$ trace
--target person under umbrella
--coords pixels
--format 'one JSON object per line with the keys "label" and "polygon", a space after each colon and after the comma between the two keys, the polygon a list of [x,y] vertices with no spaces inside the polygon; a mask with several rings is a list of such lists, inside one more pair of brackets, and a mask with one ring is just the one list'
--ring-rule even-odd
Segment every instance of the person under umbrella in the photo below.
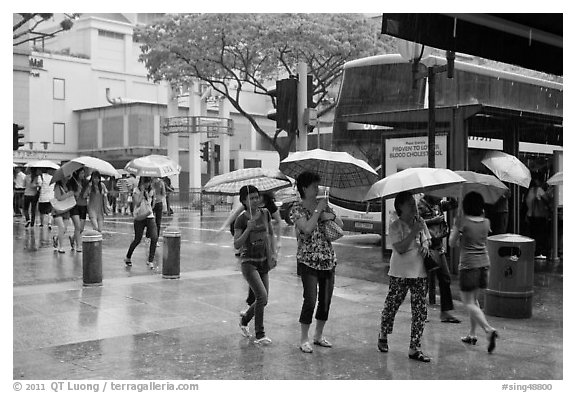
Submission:
{"label": "person under umbrella", "polygon": [[[68,223],[70,219],[70,212],[68,211],[60,213],[53,209],[53,217],[58,229],[58,235],[53,236],[53,244],[55,249],[60,253],[65,253],[63,246],[67,229]],[[68,189],[67,184],[72,175],[70,173],[54,183],[54,196],[58,201],[62,201],[74,195],[73,191]]]}
{"label": "person under umbrella", "polygon": [[457,204],[455,200],[443,201],[439,198],[426,194],[420,199],[418,205],[419,215],[424,219],[427,227],[431,235],[431,243],[429,249],[435,260],[438,262],[439,268],[432,273],[437,276],[440,293],[441,312],[440,315],[441,322],[450,323],[460,323],[460,320],[453,316],[450,311],[454,309],[453,301],[450,284],[451,279],[445,254],[446,254],[443,239],[449,235],[448,226],[443,212],[457,208]]}
{"label": "person under umbrella", "polygon": [[[264,328],[264,309],[268,301],[269,286],[268,275],[267,252],[276,253],[269,212],[259,207],[260,194],[256,187],[248,185],[241,188],[239,193],[240,199],[246,210],[236,219],[234,227],[234,247],[240,250],[241,271],[246,281],[255,295],[255,300],[240,320],[240,327],[242,335],[246,337],[250,336],[248,324],[253,317],[255,320],[255,344],[269,345],[272,340],[266,336]],[[266,245],[271,238],[270,248]]]}
{"label": "person under umbrella", "polygon": [[471,326],[468,335],[461,338],[462,342],[472,345],[477,344],[476,330],[477,326],[481,327],[487,335],[488,345],[487,349],[490,354],[495,349],[498,333],[488,322],[478,303],[479,290],[487,287],[488,270],[490,263],[486,244],[488,235],[490,231],[490,221],[484,217],[484,199],[478,192],[468,192],[462,202],[462,208],[463,216],[455,217],[453,228],[449,240],[450,247],[460,247],[459,276],[459,283],[463,302],[469,313]]}
{"label": "person under umbrella", "polygon": [[25,226],[26,228],[34,226],[36,219],[36,211],[39,193],[39,191],[41,184],[41,179],[39,175],[40,173],[38,168],[28,168],[27,173],[25,178],[24,199],[24,203],[23,210],[26,222]]}
{"label": "person under umbrella", "polygon": [[423,353],[421,349],[421,340],[427,316],[426,298],[427,276],[423,258],[429,253],[430,235],[423,219],[419,217],[414,197],[410,192],[402,191],[395,196],[394,205],[398,218],[391,223],[389,230],[390,241],[392,245],[392,253],[389,273],[390,286],[381,315],[381,324],[378,342],[378,349],[382,352],[389,352],[388,335],[392,333],[396,314],[410,289],[412,318],[411,327],[411,336],[408,355],[410,359],[423,362],[430,362],[431,358]]}
{"label": "person under umbrella", "polygon": [[98,171],[94,171],[91,175],[90,183],[86,190],[86,194],[88,197],[88,213],[93,229],[102,233],[104,220],[104,214],[108,214],[109,210],[107,196],[108,190],[102,181],[100,173]]}
{"label": "person under umbrella", "polygon": [[316,328],[313,343],[321,347],[333,347],[331,343],[323,336],[323,331],[328,318],[334,286],[336,259],[332,243],[326,236],[320,225],[323,221],[334,220],[338,226],[343,227],[343,222],[328,205],[327,197],[317,199],[318,187],[321,181],[320,175],[312,172],[306,171],[298,175],[296,182],[298,191],[301,197],[301,202],[293,205],[289,216],[295,224],[297,243],[297,250],[296,259],[300,268],[304,300],[302,306],[299,320],[301,328],[300,350],[305,353],[312,353],[313,349],[309,341],[309,332],[315,307]]}
{"label": "person under umbrella", "polygon": [[74,192],[76,204],[70,211],[70,217],[74,227],[74,234],[69,237],[71,247],[71,251],[82,252],[82,233],[84,229],[88,210],[87,206],[88,204],[86,192],[88,185],[87,174],[87,170],[84,166],[75,171],[67,184],[68,188]]}
{"label": "person under umbrella", "polygon": [[[151,206],[154,191],[151,186],[151,177],[141,177],[138,186],[133,192],[134,210],[134,229],[135,237],[130,245],[124,260],[127,267],[131,267],[132,263],[131,258],[136,247],[141,243],[145,227],[150,238],[150,245],[147,263],[147,265],[151,268],[155,267],[153,263],[155,254],[158,237],[156,230],[156,225],[154,215]],[[146,204],[150,207],[148,215],[141,219],[136,214],[142,204]]]}

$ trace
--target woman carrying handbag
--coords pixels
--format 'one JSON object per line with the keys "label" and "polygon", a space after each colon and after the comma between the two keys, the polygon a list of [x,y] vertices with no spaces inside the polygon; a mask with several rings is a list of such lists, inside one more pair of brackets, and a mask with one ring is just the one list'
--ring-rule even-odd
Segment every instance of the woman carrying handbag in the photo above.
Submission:
{"label": "woman carrying handbag", "polygon": [[301,328],[300,350],[305,353],[312,353],[313,349],[309,340],[309,332],[315,308],[316,325],[313,344],[322,347],[331,348],[332,344],[323,335],[323,331],[328,318],[334,286],[336,259],[331,240],[327,237],[323,222],[333,220],[340,228],[344,225],[328,205],[327,198],[317,199],[320,180],[319,174],[305,171],[300,174],[296,181],[298,191],[301,197],[301,202],[293,205],[290,216],[296,227],[297,249],[296,259],[300,269],[303,288],[303,302],[299,320]]}
{"label": "woman carrying handbag", "polygon": [[124,261],[127,267],[132,267],[131,257],[135,249],[141,242],[145,227],[150,238],[150,246],[147,264],[152,270],[154,267],[154,257],[158,238],[155,219],[151,204],[153,197],[153,191],[151,187],[151,177],[141,177],[138,187],[133,191],[134,211],[134,228],[135,236],[129,248]]}

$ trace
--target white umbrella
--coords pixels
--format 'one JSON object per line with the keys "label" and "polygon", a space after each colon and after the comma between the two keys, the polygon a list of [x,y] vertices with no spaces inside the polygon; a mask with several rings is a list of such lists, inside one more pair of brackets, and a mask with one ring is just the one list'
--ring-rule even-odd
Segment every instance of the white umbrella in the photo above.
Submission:
{"label": "white umbrella", "polygon": [[280,162],[280,170],[289,177],[296,178],[301,173],[305,171],[309,171],[317,173],[321,177],[320,185],[331,187],[345,188],[371,185],[378,180],[378,174],[369,164],[362,160],[356,158],[345,152],[333,152],[320,149],[292,153],[286,158]]}
{"label": "white umbrella", "polygon": [[25,166],[31,168],[48,168],[57,169],[61,167],[57,164],[51,161],[47,160],[40,160],[36,161],[33,161],[26,164]]}
{"label": "white umbrella", "polygon": [[529,169],[517,158],[509,154],[499,151],[489,151],[481,162],[495,174],[500,180],[520,185],[526,188],[529,188],[531,180],[531,175]]}
{"label": "white umbrella", "polygon": [[548,179],[547,183],[550,185],[554,186],[559,185],[563,185],[563,171],[559,171],[561,172],[558,172],[554,175]]}
{"label": "white umbrella", "polygon": [[51,181],[52,184],[71,174],[82,167],[86,167],[92,170],[98,171],[102,175],[109,176],[120,177],[116,169],[108,162],[98,158],[89,156],[82,156],[73,159],[66,163],[56,170]]}
{"label": "white umbrella", "polygon": [[463,177],[466,181],[463,183],[456,184],[445,188],[429,192],[430,195],[440,197],[454,197],[459,198],[473,191],[480,193],[483,198],[485,203],[492,204],[496,203],[499,198],[510,193],[509,188],[497,178],[492,175],[482,174],[471,171],[455,171],[455,173]]}
{"label": "white umbrella", "polygon": [[271,170],[259,168],[246,168],[213,177],[203,188],[203,193],[211,194],[237,195],[242,187],[246,185],[253,185],[260,191],[266,192],[278,190],[284,188],[290,187],[291,183],[288,177],[278,170]]}
{"label": "white umbrella", "polygon": [[178,163],[166,156],[160,155],[149,155],[134,159],[127,163],[124,168],[127,172],[137,176],[152,177],[164,177],[176,175],[180,174],[181,167]]}
{"label": "white umbrella", "polygon": [[379,198],[392,198],[401,192],[407,191],[413,194],[418,193],[425,193],[459,183],[463,183],[465,179],[449,169],[435,168],[420,168],[409,168],[388,176],[372,185],[364,198],[365,201]]}

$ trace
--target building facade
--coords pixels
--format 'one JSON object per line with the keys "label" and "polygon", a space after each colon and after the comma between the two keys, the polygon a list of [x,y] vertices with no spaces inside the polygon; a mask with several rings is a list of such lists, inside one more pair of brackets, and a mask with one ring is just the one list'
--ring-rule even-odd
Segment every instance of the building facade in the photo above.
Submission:
{"label": "building facade", "polygon": [[[82,155],[90,155],[110,161],[116,168],[122,168],[130,159],[149,154],[168,154],[168,137],[163,134],[162,121],[168,114],[169,89],[166,83],[154,83],[148,80],[144,64],[137,61],[140,51],[139,44],[132,39],[135,27],[143,23],[148,23],[161,14],[82,14],[71,29],[48,40],[27,43],[14,48],[14,121],[25,126],[25,146],[13,152],[14,163],[22,164],[39,159],[48,159],[60,163]],[[217,161],[210,172],[206,162],[200,161],[193,164],[187,158],[194,147],[189,142],[190,135],[178,135],[179,161],[183,168],[181,179],[184,187],[191,183],[184,178],[196,163],[201,166],[202,185],[208,180],[208,174],[252,166],[277,167],[279,162],[278,154],[266,140],[256,132],[248,121],[232,109],[228,111],[232,126],[224,161]],[[243,91],[246,110],[253,114],[266,132],[273,136],[276,124],[265,117],[272,106],[268,96]],[[218,117],[220,104],[210,97],[203,103],[202,116]],[[186,91],[177,100],[177,116],[190,116],[190,101]],[[205,132],[197,138],[198,146],[209,139]],[[221,136],[211,136],[212,144],[219,145]]]}

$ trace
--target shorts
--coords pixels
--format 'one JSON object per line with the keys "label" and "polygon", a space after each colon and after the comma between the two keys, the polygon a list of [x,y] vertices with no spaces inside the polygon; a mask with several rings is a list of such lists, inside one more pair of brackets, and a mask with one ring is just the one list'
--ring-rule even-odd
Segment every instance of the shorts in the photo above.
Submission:
{"label": "shorts", "polygon": [[487,288],[488,274],[488,267],[480,267],[482,268],[464,269],[459,271],[459,282],[460,290],[464,292],[469,292],[473,291],[477,289],[483,289]]}
{"label": "shorts", "polygon": [[71,217],[72,216],[76,215],[79,216],[81,220],[86,220],[87,214],[87,206],[77,205],[75,205],[69,212]]}
{"label": "shorts", "polygon": [[38,207],[40,214],[47,215],[45,214],[50,214],[52,211],[52,206],[50,202],[39,202]]}
{"label": "shorts", "polygon": [[52,212],[52,214],[54,218],[61,217],[63,219],[70,219],[70,211],[69,211],[59,214],[58,215],[54,209]]}

